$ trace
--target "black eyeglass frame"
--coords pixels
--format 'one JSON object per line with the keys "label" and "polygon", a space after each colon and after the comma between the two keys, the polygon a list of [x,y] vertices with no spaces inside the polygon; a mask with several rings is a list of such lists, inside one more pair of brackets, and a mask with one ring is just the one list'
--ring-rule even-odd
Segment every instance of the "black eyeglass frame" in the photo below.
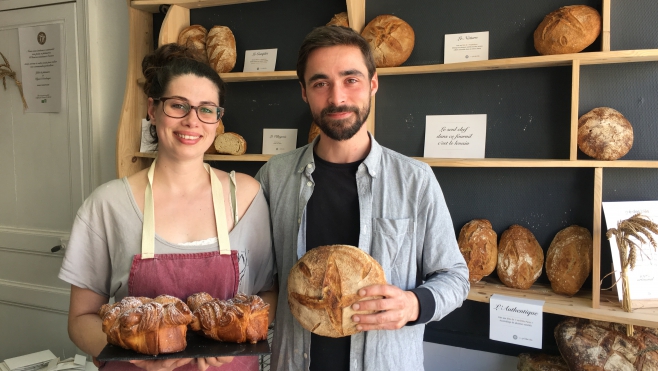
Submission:
{"label": "black eyeglass frame", "polygon": [[164,107],[164,103],[168,100],[173,99],[178,99],[184,101],[178,97],[162,97],[158,98],[151,98],[155,101],[163,102],[163,113],[169,117],[174,118],[183,118],[190,114],[191,111],[195,111],[198,119],[202,122],[208,124],[214,124],[218,122],[222,118],[226,108],[220,106],[216,106],[213,104],[206,104],[202,106],[214,106],[218,108],[217,116],[218,114],[217,121],[211,122],[207,122],[202,120],[199,115],[198,110],[199,106],[193,106],[186,102],[184,103],[190,108],[186,114],[180,117],[172,116],[165,111]]}

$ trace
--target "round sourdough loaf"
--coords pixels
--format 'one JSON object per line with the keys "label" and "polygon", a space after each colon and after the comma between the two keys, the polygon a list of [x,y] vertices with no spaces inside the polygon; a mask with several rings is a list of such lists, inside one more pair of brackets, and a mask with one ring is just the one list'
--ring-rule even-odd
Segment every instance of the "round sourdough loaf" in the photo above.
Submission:
{"label": "round sourdough loaf", "polygon": [[[220,118],[219,123],[219,124],[216,130],[215,136],[215,140],[219,135],[224,134],[225,130],[223,123],[223,122]],[[214,145],[214,141],[213,140],[213,144],[209,146],[209,148],[204,152],[207,154],[214,154],[218,153]]]}
{"label": "round sourdough loaf", "polygon": [[336,26],[349,27],[348,13],[347,12],[343,12],[341,13],[335,14],[332,18],[326,25],[327,26],[332,26],[332,25]]}
{"label": "round sourdough loaf", "polygon": [[225,26],[215,26],[208,32],[207,43],[207,52],[209,63],[215,70],[218,73],[223,73],[230,72],[235,66],[237,55],[235,38],[231,30]]}
{"label": "round sourdough loaf", "polygon": [[475,283],[493,272],[496,266],[498,249],[497,244],[497,234],[492,228],[491,223],[485,219],[474,219],[465,224],[461,229],[459,234],[458,241],[459,248],[467,264],[469,271],[469,282]]}
{"label": "round sourdough loaf", "polygon": [[551,243],[546,256],[546,272],[552,288],[555,293],[572,296],[578,292],[589,275],[592,268],[592,256],[593,242],[591,234],[586,228],[574,225],[572,225],[558,232]]}
{"label": "round sourdough loaf", "polygon": [[576,53],[581,51],[594,42],[601,32],[602,22],[601,16],[596,9],[585,5],[573,5],[562,7],[547,15],[540,24],[534,33],[534,45],[539,54],[546,55]]}
{"label": "round sourdough loaf", "polygon": [[187,46],[189,48],[196,49],[199,53],[200,59],[207,63],[208,61],[206,46],[208,32],[203,26],[199,25],[192,25],[185,28],[180,32],[177,43],[181,45]]}
{"label": "round sourdough loaf", "polygon": [[380,15],[375,18],[366,26],[362,32],[362,36],[366,39],[371,46],[376,67],[393,67],[398,66],[405,62],[411,54],[415,43],[415,35],[411,26],[400,18],[392,15]]}
{"label": "round sourdough loaf", "polygon": [[600,160],[615,160],[621,158],[629,152],[633,144],[634,136],[632,127],[629,121],[619,112],[614,109],[607,107],[598,107],[581,116],[578,121],[578,135],[577,139],[578,145],[582,152],[593,158]]}
{"label": "round sourdough loaf", "polygon": [[314,122],[313,121],[310,127],[308,139],[308,143],[311,143],[315,138],[317,136],[320,134],[321,130],[318,125]]}
{"label": "round sourdough loaf", "polygon": [[543,267],[544,259],[543,250],[530,230],[518,225],[512,225],[502,233],[498,247],[498,252],[497,273],[501,281],[507,286],[519,289],[526,289],[530,288],[540,275]]}
{"label": "round sourdough loaf", "polygon": [[517,365],[517,371],[570,371],[566,363],[562,357],[558,355],[538,354],[521,353],[519,356],[519,362]]}
{"label": "round sourdough loaf", "polygon": [[329,337],[340,337],[347,336],[357,333],[356,324],[352,320],[352,316],[357,313],[371,313],[369,312],[356,312],[350,306],[360,300],[372,299],[372,297],[358,297],[358,289],[375,284],[386,284],[384,271],[377,261],[366,253],[355,247],[346,245],[328,245],[314,248],[306,253],[291,269],[288,278],[288,301],[292,314],[304,328],[316,334]]}

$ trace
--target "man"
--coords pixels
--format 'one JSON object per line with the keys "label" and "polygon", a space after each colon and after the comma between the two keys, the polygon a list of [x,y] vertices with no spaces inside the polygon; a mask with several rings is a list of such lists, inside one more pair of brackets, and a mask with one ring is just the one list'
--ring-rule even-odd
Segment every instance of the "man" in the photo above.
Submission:
{"label": "man", "polygon": [[[462,304],[469,290],[468,269],[458,249],[451,219],[438,183],[429,166],[380,146],[363,125],[369,113],[371,97],[378,91],[378,80],[370,47],[360,35],[348,28],[332,26],[317,28],[306,37],[299,52],[297,68],[303,100],[308,104],[314,120],[321,129],[321,134],[309,145],[272,158],[257,174],[270,205],[273,238],[280,291],[273,342],[272,369],[282,371],[307,370],[423,370],[422,346],[424,323],[440,319]],[[354,304],[354,310],[374,310],[376,314],[352,316],[360,333],[344,338],[328,338],[309,333],[292,317],[287,301],[288,273],[295,262],[312,248],[330,244],[355,245],[372,256],[383,266],[388,284],[370,286],[360,290],[359,295],[383,297]]]}

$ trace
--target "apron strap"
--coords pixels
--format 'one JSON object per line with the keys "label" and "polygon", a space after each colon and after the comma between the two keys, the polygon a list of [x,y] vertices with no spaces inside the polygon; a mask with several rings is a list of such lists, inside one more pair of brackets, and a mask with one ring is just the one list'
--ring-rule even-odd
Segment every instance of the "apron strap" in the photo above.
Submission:
{"label": "apron strap", "polygon": [[236,189],[237,191],[237,183],[235,175],[235,171],[231,171],[229,174],[230,182],[230,194],[231,204],[234,222],[234,225],[237,225],[239,221],[239,218]]}
{"label": "apron strap", "polygon": [[[217,236],[220,254],[224,255],[231,254],[230,247],[230,243],[228,231],[223,193],[223,188],[219,180],[208,164],[204,163],[204,168],[210,175],[212,199],[217,231]],[[145,191],[144,218],[142,233],[141,256],[142,259],[150,259],[154,258],[155,248],[155,234],[154,207],[152,187],[154,171],[157,157],[151,165],[147,174],[148,180]]]}

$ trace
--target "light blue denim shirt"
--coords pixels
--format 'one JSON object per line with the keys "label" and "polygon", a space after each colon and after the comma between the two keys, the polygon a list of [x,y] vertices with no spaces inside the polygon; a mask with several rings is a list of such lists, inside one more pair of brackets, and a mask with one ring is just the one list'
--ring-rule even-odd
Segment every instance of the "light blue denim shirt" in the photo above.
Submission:
{"label": "light blue denim shirt", "polygon": [[[440,187],[430,167],[426,164],[407,157],[381,146],[371,137],[371,150],[356,173],[360,213],[360,233],[358,247],[376,259],[384,269],[388,283],[407,290],[421,286],[430,290],[437,304],[431,320],[439,320],[462,304],[469,292],[468,269],[458,247],[452,222]],[[306,251],[306,206],[315,186],[312,175],[315,168],[313,150],[319,136],[311,144],[274,157],[261,168],[256,177],[261,183],[270,207],[273,239],[279,283],[279,292],[271,362],[272,370],[285,371],[309,370],[311,333],[304,329],[291,314],[287,298],[288,271]],[[350,371],[410,370],[423,370],[423,325],[404,327],[398,330],[369,331],[351,335]]]}

